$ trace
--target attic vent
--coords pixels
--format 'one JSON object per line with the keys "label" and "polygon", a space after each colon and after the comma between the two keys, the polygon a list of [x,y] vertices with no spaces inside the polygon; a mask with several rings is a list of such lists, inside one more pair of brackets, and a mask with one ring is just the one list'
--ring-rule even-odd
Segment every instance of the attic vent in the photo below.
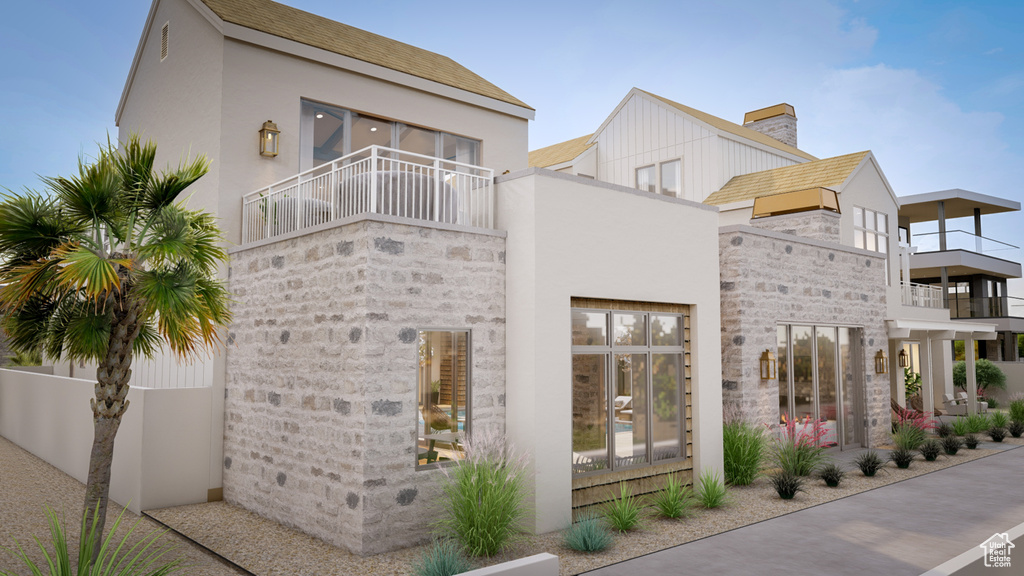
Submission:
{"label": "attic vent", "polygon": [[161,33],[161,54],[160,58],[162,62],[167,56],[168,54],[168,41],[169,21],[162,26]]}

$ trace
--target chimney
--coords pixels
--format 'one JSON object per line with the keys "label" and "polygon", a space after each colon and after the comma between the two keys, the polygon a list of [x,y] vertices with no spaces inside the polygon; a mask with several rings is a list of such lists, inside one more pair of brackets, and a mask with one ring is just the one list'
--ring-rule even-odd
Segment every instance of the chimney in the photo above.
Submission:
{"label": "chimney", "polygon": [[793,106],[784,103],[746,113],[743,126],[764,134],[792,147],[797,147],[797,120]]}

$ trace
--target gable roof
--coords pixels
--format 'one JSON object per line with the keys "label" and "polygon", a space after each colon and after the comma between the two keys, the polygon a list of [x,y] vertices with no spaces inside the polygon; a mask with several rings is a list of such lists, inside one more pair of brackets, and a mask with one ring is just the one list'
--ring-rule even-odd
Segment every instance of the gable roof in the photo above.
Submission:
{"label": "gable roof", "polygon": [[871,151],[864,151],[851,154],[758,172],[733,177],[719,190],[711,194],[703,203],[720,206],[731,203],[798,190],[821,187],[836,190],[844,183]]}
{"label": "gable roof", "polygon": [[401,72],[532,110],[528,105],[447,57],[269,0],[200,0],[224,21]]}
{"label": "gable roof", "polygon": [[641,89],[637,90],[705,123],[715,128],[797,156],[812,161],[817,160],[817,158],[799,149],[781,142],[769,136],[718,117],[684,105]]}
{"label": "gable roof", "polygon": [[595,144],[592,143],[588,144],[588,140],[594,135],[591,134],[542,148],[529,152],[528,167],[546,167],[569,161],[575,158]]}

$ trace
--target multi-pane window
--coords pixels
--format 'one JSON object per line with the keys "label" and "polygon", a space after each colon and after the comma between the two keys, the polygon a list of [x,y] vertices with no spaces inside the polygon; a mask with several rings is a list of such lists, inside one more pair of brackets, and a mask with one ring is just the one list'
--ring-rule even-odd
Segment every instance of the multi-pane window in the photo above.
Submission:
{"label": "multi-pane window", "polygon": [[418,159],[412,156],[403,159],[413,162],[430,164],[435,157],[471,165],[480,165],[480,141],[442,132],[373,117],[330,105],[301,100],[300,169],[306,170],[337,159],[372,145],[393,148],[429,157]]}
{"label": "multi-pane window", "polygon": [[640,190],[675,197],[682,197],[682,162],[678,159],[642,167],[636,169],[636,176],[635,187]]}
{"label": "multi-pane window", "polygon": [[877,252],[885,256],[885,274],[887,285],[890,281],[889,272],[888,214],[860,207],[854,207],[854,247]]}
{"label": "multi-pane window", "polygon": [[468,330],[424,330],[419,332],[418,415],[416,449],[418,466],[433,466],[437,463],[461,459],[463,455],[461,443],[469,430],[470,402],[470,346]]}
{"label": "multi-pane window", "polygon": [[612,471],[685,458],[685,384],[689,374],[689,327],[687,313],[573,308],[572,313],[572,465],[574,474]]}

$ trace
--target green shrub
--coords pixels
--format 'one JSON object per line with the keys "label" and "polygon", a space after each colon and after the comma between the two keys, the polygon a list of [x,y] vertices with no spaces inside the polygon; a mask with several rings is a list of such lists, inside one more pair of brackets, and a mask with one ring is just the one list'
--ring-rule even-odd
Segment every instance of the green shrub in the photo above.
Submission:
{"label": "green shrub", "polygon": [[581,552],[597,552],[605,549],[613,542],[613,536],[611,532],[599,517],[590,513],[586,513],[574,524],[570,525],[563,533],[563,543],[570,549]]}
{"label": "green shrub", "polygon": [[962,416],[958,416],[954,421],[952,425],[954,432],[957,436],[964,436],[970,433],[969,426],[966,418]]}
{"label": "green shrub", "polygon": [[620,532],[626,532],[640,526],[642,519],[642,505],[640,499],[632,495],[629,485],[622,481],[620,485],[620,497],[615,497],[609,502],[605,504],[603,509],[606,520],[616,530]]}
{"label": "green shrub", "polygon": [[1006,430],[1015,438],[1020,438],[1024,430],[1024,422],[1019,421],[1015,420],[1011,420]]}
{"label": "green shrub", "polygon": [[29,366],[40,366],[42,363],[42,354],[40,349],[37,349],[29,351],[16,351],[14,355],[8,357],[8,366],[16,366],[20,367]]}
{"label": "green shrub", "polygon": [[978,399],[987,403],[989,408],[992,409],[998,408],[1000,404],[996,398],[987,396],[983,398]]}
{"label": "green shrub", "polygon": [[1009,416],[1011,421],[1024,423],[1024,399],[1016,399],[1011,402],[1009,408]]}
{"label": "green shrub", "polygon": [[780,498],[788,500],[793,498],[798,491],[803,491],[803,478],[784,471],[775,473],[770,477],[771,483],[776,490]]}
{"label": "green shrub", "polygon": [[825,451],[825,440],[826,430],[818,423],[804,424],[801,429],[797,429],[795,421],[790,421],[780,432],[779,436],[774,439],[770,454],[772,464],[783,471],[796,476],[809,476],[820,465],[829,459]]}
{"label": "green shrub", "polygon": [[682,484],[676,475],[668,475],[664,488],[655,494],[651,500],[654,507],[660,515],[669,518],[678,518],[686,516],[696,503],[696,499],[691,488]]}
{"label": "green shrub", "polygon": [[984,414],[972,414],[968,415],[966,420],[967,422],[968,431],[973,434],[985,432],[991,427],[988,416]]}
{"label": "green shrub", "polygon": [[920,446],[919,451],[924,459],[927,461],[935,461],[940,453],[943,451],[943,447],[938,440],[932,439],[928,440]]}
{"label": "green shrub", "polygon": [[[1003,390],[1006,390],[1006,377],[999,367],[986,359],[978,359],[975,363],[976,381],[977,385],[980,390],[984,391],[991,387]],[[966,390],[966,364],[962,361],[954,363],[953,370],[953,381],[955,386]]]}
{"label": "green shrub", "polygon": [[898,447],[890,453],[889,458],[901,469],[908,469],[914,458],[914,453],[910,450],[902,447]]}
{"label": "green shrub", "polygon": [[743,421],[733,421],[725,424],[723,428],[724,470],[725,480],[732,485],[749,485],[760,474],[762,461],[766,453],[767,441],[763,428]]}
{"label": "green shrub", "polygon": [[837,487],[845,475],[845,471],[838,465],[834,463],[828,463],[819,469],[819,477],[830,487]]}
{"label": "green shrub", "polygon": [[963,445],[963,440],[957,436],[949,436],[942,439],[942,446],[945,453],[951,456],[956,454]]}
{"label": "green shrub", "polygon": [[952,425],[944,422],[937,426],[936,431],[937,435],[941,438],[945,438],[951,436],[955,434],[955,432]]}
{"label": "green shrub", "polygon": [[727,489],[719,474],[710,469],[706,469],[701,473],[699,481],[700,485],[699,501],[705,508],[709,509],[719,507],[727,503],[728,499],[728,494]]}
{"label": "green shrub", "polygon": [[977,448],[979,443],[978,437],[975,434],[971,433],[964,436],[964,443],[967,448],[972,450]]}
{"label": "green shrub", "polygon": [[884,463],[877,453],[873,450],[868,450],[857,457],[855,461],[856,464],[865,476],[870,477],[875,476],[876,472],[882,467]]}
{"label": "green shrub", "polygon": [[903,449],[909,451],[917,450],[925,440],[926,436],[925,430],[916,426],[906,423],[900,423],[896,425],[896,429],[891,435],[894,444],[897,449]]}
{"label": "green shrub", "polygon": [[413,572],[415,576],[451,576],[472,570],[472,566],[457,542],[450,539],[442,539],[434,542],[432,546],[425,551],[417,563],[413,563]]}
{"label": "green shrub", "polygon": [[[166,531],[151,531],[133,545],[129,545],[128,541],[138,527],[141,518],[132,525],[120,540],[113,538],[124,517],[124,509],[119,515],[107,534],[102,540],[97,556],[93,558],[93,542],[97,527],[98,516],[94,514],[92,525],[87,527],[84,514],[82,520],[78,553],[76,558],[77,568],[72,566],[73,562],[66,537],[67,532],[65,522],[57,516],[56,512],[47,507],[45,511],[50,531],[50,541],[53,546],[52,555],[44,546],[42,540],[34,539],[46,563],[37,565],[27,554],[20,543],[15,539],[16,552],[10,551],[33,575],[68,576],[84,575],[93,576],[163,576],[182,570],[181,559],[167,561],[166,556],[175,548],[170,545],[157,546],[157,542]],[[8,576],[7,572],[0,570],[0,575]]]}
{"label": "green shrub", "polygon": [[988,435],[989,435],[993,442],[1001,443],[1005,438],[1007,434],[1004,428],[993,427],[988,431]]}
{"label": "green shrub", "polygon": [[1008,426],[1009,420],[1006,414],[1001,412],[994,412],[990,417],[989,421],[990,427],[999,428],[1005,428]]}
{"label": "green shrub", "polygon": [[441,514],[434,525],[438,535],[456,537],[466,553],[474,556],[492,556],[513,543],[524,527],[527,511],[524,503],[526,494],[525,473],[526,460],[507,445],[502,435],[478,431],[463,443],[465,457],[453,466],[442,468],[444,476],[440,501]]}

